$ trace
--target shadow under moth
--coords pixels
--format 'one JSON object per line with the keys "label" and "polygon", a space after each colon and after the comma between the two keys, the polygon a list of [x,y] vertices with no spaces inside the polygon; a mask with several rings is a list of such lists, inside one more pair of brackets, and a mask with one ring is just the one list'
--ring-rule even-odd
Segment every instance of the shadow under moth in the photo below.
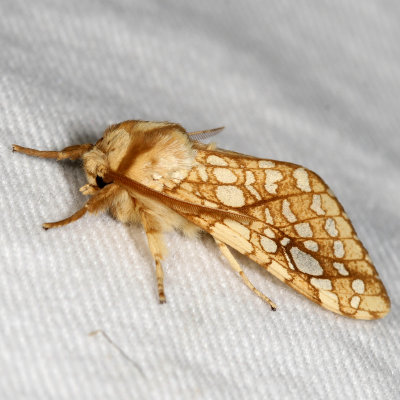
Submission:
{"label": "shadow under moth", "polygon": [[215,240],[222,253],[247,286],[275,310],[276,306],[271,300],[253,286],[227,246],[249,257],[279,279],[313,301],[336,313],[358,319],[379,319],[390,311],[390,300],[366,250],[363,246],[342,206],[322,179],[312,171],[291,163],[262,159],[234,152],[216,148],[215,144],[203,144],[199,140],[217,133],[223,128],[188,133],[180,124],[131,120],[110,126],[96,143],[71,146],[61,151],[41,151],[13,145],[13,151],[44,158],[82,160],[88,183],[79,190],[85,195],[91,196],[84,206],[69,218],[42,225],[46,229],[63,226],[79,219],[87,212],[94,213],[108,211],[118,220],[124,223],[141,223],[146,233],[150,251],[155,261],[159,300],[165,302],[162,262],[166,252],[163,237],[164,232],[177,229],[193,237],[200,231],[208,232]]}

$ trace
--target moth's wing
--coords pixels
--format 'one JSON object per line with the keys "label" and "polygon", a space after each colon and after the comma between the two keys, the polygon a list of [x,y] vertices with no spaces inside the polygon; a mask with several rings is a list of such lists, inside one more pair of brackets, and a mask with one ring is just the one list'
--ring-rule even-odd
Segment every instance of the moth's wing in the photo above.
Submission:
{"label": "moth's wing", "polygon": [[[342,207],[334,195],[320,177],[305,168],[289,163],[258,159],[237,153],[220,150],[209,150],[198,146],[196,159],[197,164],[183,180],[179,181],[174,188],[163,190],[169,196],[204,206],[197,214],[180,212],[183,216],[209,233],[266,268],[271,273],[307,297],[331,311],[358,319],[378,319],[390,311],[390,302],[385,289],[367,253]],[[238,212],[253,217],[252,221],[238,221],[213,212],[213,208]]]}

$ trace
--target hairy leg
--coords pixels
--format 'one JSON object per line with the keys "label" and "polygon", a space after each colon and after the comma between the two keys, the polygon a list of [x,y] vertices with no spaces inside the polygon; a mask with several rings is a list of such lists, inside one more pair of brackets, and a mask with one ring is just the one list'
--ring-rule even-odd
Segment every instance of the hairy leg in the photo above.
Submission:
{"label": "hairy leg", "polygon": [[118,186],[113,184],[109,184],[104,188],[96,192],[96,193],[93,197],[89,199],[83,207],[71,216],[63,220],[55,222],[45,223],[43,224],[43,228],[47,230],[48,229],[63,226],[75,221],[79,219],[84,216],[86,212],[95,213],[101,212],[108,208],[111,204],[113,200],[115,194],[117,190],[119,190]]}
{"label": "hairy leg", "polygon": [[164,275],[162,267],[161,262],[165,254],[165,246],[162,234],[161,226],[155,217],[150,214],[143,209],[140,209],[140,213],[142,224],[145,230],[147,237],[150,251],[155,261],[156,269],[156,275],[159,298],[159,303],[165,303],[166,299],[164,291]]}

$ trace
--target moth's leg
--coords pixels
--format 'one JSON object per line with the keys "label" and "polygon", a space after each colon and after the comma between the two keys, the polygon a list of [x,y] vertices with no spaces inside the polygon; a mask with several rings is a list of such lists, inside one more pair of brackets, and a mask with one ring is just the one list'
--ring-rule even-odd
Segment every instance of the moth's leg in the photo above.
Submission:
{"label": "moth's leg", "polygon": [[67,147],[60,151],[43,151],[24,147],[13,144],[13,151],[21,153],[32,156],[43,158],[50,158],[54,159],[61,160],[67,159],[74,160],[81,158],[85,153],[93,148],[93,144],[88,144],[76,145]]}
{"label": "moth's leg", "polygon": [[85,206],[79,210],[69,217],[65,219],[55,222],[45,223],[44,222],[42,226],[45,230],[49,229],[66,225],[75,221],[79,219],[84,216],[87,211],[86,207]]}
{"label": "moth's leg", "polygon": [[141,208],[139,211],[140,213],[142,224],[145,230],[148,241],[149,248],[152,255],[155,261],[156,269],[156,275],[159,299],[160,304],[167,302],[164,291],[164,275],[161,263],[165,253],[165,246],[164,241],[162,235],[162,231],[161,226],[157,219]]}
{"label": "moth's leg", "polygon": [[275,303],[273,302],[261,292],[257,289],[254,286],[250,281],[226,245],[222,242],[214,237],[214,239],[219,247],[221,252],[226,258],[234,271],[238,272],[245,284],[256,294],[263,300],[268,303],[274,312],[277,308]]}
{"label": "moth's leg", "polygon": [[111,184],[100,190],[90,199],[86,203],[83,207],[71,216],[63,220],[49,223],[45,223],[42,225],[44,229],[48,229],[63,226],[73,222],[79,219],[84,216],[86,212],[97,213],[104,210],[110,206],[113,200],[115,193],[118,189],[118,185]]}

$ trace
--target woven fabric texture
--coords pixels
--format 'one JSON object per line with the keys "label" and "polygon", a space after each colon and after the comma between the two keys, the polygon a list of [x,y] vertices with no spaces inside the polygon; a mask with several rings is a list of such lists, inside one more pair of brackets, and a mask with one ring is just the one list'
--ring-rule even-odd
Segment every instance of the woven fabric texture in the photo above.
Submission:
{"label": "woven fabric texture", "polygon": [[[400,399],[400,279],[399,275],[400,221],[400,54],[399,1],[234,1],[97,1],[1,0],[0,121],[1,214],[0,305],[0,399],[30,399]],[[88,216],[64,228],[44,231],[40,224],[68,217],[86,201],[77,189],[86,183],[80,163],[44,160],[11,153],[11,143],[42,149],[61,149],[69,145],[96,141],[109,124],[128,119],[167,120],[178,122],[191,131],[223,126],[227,129],[216,138],[218,146],[257,156],[293,162],[315,170],[331,187],[345,207],[376,266],[392,300],[392,312],[380,321],[355,321],[334,314],[319,307],[274,278],[244,256],[236,256],[254,284],[279,305],[275,313],[244,286],[225,261],[208,235],[192,241],[175,232],[166,236],[170,255],[164,264],[167,305],[158,305],[153,262],[142,227],[123,225],[107,215]]]}

